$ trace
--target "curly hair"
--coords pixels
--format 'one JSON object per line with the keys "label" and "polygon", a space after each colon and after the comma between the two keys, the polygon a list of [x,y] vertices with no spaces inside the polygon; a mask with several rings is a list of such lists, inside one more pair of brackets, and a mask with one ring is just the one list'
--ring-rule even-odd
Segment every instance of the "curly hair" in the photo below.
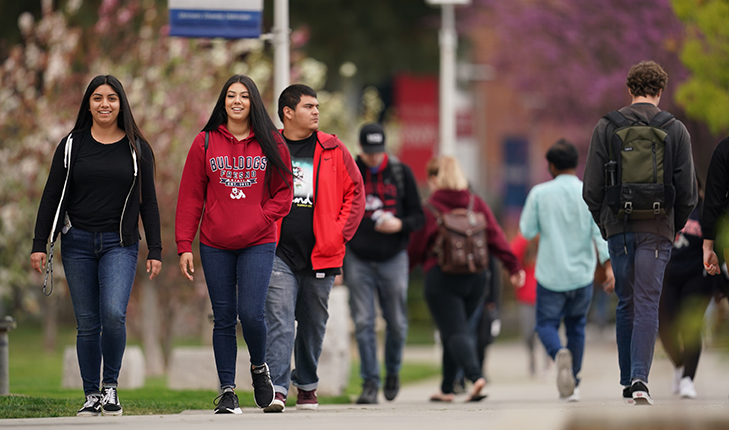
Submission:
{"label": "curly hair", "polygon": [[656,63],[652,61],[644,61],[632,66],[628,74],[626,83],[632,95],[636,97],[643,96],[643,97],[658,96],[666,87],[668,79],[668,74]]}

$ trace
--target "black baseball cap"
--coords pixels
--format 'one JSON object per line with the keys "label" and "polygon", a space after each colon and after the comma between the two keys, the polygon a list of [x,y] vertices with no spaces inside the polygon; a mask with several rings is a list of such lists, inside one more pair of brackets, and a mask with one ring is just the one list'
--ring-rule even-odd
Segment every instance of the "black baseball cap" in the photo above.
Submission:
{"label": "black baseball cap", "polygon": [[370,123],[362,126],[360,133],[359,141],[363,150],[363,152],[369,154],[383,152],[385,151],[385,136],[383,128],[378,123]]}

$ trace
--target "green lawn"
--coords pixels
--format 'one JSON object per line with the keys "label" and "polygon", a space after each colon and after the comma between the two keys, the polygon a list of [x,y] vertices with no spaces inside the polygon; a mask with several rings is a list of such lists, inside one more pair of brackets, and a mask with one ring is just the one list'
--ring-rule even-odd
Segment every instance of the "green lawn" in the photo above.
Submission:
{"label": "green lawn", "polygon": [[[75,330],[66,328],[59,333],[58,346],[55,351],[49,353],[44,350],[42,334],[40,328],[20,324],[18,329],[9,333],[9,346],[10,396],[0,396],[0,418],[19,418],[73,416],[84,401],[81,389],[61,389],[63,347],[75,344]],[[191,409],[211,409],[215,406],[211,403],[218,393],[214,391],[200,390],[167,390],[166,377],[147,378],[145,387],[141,389],[119,391],[125,415],[162,414],[169,414]],[[321,404],[350,403],[360,393],[359,364],[353,361],[348,389],[343,395],[335,397],[318,397]],[[406,383],[435,376],[439,373],[439,364],[413,364],[405,363],[400,375],[402,383]],[[255,407],[252,392],[238,391],[239,399],[242,407]],[[294,405],[295,399],[291,397],[287,404]]]}

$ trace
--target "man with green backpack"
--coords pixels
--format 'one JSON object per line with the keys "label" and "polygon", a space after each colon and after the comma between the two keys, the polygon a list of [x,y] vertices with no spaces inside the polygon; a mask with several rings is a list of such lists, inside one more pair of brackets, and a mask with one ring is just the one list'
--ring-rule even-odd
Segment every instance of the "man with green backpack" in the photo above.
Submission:
{"label": "man with green backpack", "polygon": [[627,84],[633,103],[601,118],[593,131],[583,180],[583,197],[608,244],[615,280],[615,292],[618,298],[616,313],[616,335],[623,399],[630,404],[653,404],[647,386],[658,328],[658,309],[665,268],[669,259],[675,234],[684,226],[698,199],[689,133],[681,122],[657,107],[669,76],[657,63],[648,60],[635,65],[628,71]]}

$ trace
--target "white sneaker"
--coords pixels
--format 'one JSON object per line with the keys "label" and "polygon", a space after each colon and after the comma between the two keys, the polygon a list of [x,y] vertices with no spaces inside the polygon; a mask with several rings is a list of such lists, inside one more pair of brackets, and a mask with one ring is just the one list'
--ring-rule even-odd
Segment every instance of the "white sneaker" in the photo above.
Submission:
{"label": "white sneaker", "polygon": [[561,348],[556,355],[555,360],[557,367],[557,387],[561,398],[566,398],[572,395],[575,388],[575,380],[572,371],[572,356],[570,351],[566,348]]}
{"label": "white sneaker", "polygon": [[675,368],[674,373],[674,375],[672,387],[672,394],[678,395],[680,392],[680,386],[682,378],[683,378],[684,368],[682,365],[681,367]]}
{"label": "white sneaker", "polygon": [[576,402],[580,400],[581,400],[580,394],[579,387],[575,387],[573,391],[572,395],[565,397],[560,397],[560,400],[567,402]]}
{"label": "white sneaker", "polygon": [[692,378],[687,376],[688,377],[683,377],[680,381],[680,397],[688,399],[696,399],[697,395],[694,384]]}

